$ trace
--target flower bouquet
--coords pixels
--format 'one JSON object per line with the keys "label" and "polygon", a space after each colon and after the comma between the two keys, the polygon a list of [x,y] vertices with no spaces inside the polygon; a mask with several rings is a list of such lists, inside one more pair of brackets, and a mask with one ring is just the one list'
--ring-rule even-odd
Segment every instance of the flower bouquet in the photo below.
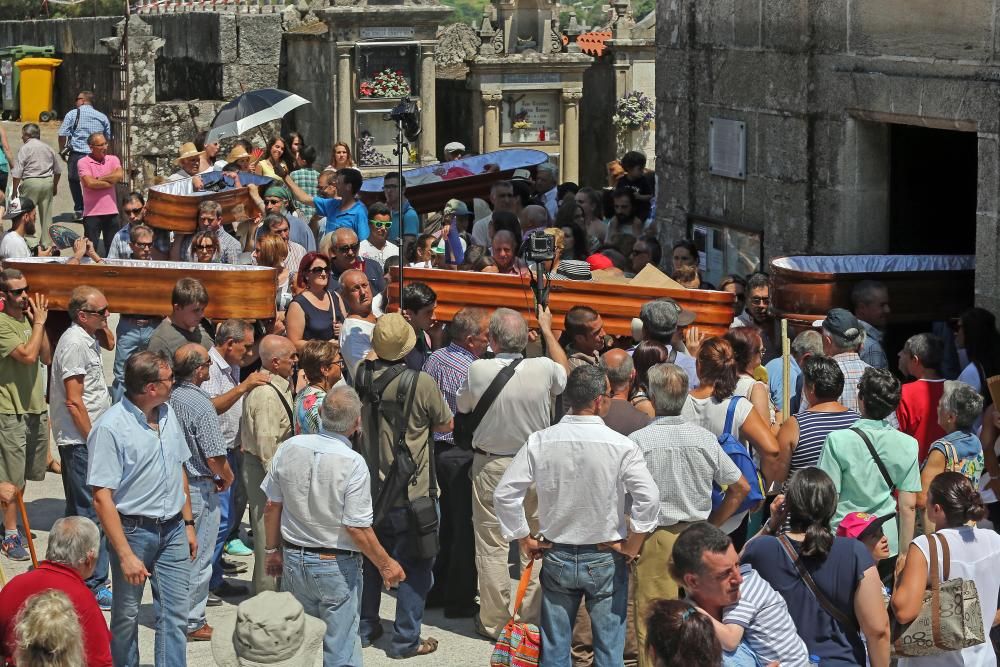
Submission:
{"label": "flower bouquet", "polygon": [[612,122],[619,133],[646,128],[655,119],[655,108],[653,102],[643,93],[639,91],[633,91],[616,100],[615,111],[612,117]]}
{"label": "flower bouquet", "polygon": [[407,97],[411,91],[409,84],[401,71],[387,68],[377,74],[370,80],[362,81],[359,87],[359,92],[362,97],[389,98],[400,98]]}

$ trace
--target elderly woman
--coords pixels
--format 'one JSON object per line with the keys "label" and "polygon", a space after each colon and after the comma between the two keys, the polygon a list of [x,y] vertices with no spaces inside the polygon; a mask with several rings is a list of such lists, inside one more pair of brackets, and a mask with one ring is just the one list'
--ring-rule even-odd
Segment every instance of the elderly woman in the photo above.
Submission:
{"label": "elderly woman", "polygon": [[311,434],[318,433],[321,425],[319,410],[328,391],[342,381],[342,371],[343,361],[340,355],[339,346],[335,341],[312,340],[305,341],[301,349],[299,359],[299,366],[304,373],[309,384],[299,392],[295,399],[294,412],[294,426],[296,434]]}
{"label": "elderly woman", "polygon": [[[959,381],[945,381],[942,396],[937,407],[938,423],[947,435],[932,443],[921,471],[921,482],[922,490],[917,497],[917,508],[924,508],[926,504],[926,492],[936,476],[947,470],[959,472],[967,477],[977,489],[984,466],[984,456],[981,442],[974,429],[975,424],[982,412],[983,398],[972,386]],[[930,523],[925,521],[925,533],[929,534],[934,531]]]}

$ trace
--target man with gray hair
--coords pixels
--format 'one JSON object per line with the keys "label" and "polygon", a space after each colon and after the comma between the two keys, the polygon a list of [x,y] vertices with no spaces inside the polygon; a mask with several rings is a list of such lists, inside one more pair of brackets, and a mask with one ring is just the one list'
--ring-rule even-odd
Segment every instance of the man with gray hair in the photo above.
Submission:
{"label": "man with gray hair", "polygon": [[[37,207],[40,234],[31,234],[27,236],[28,245],[32,248],[40,244],[47,245],[48,234],[53,215],[52,201],[58,190],[58,185],[62,172],[61,161],[54,150],[40,140],[40,129],[36,123],[28,123],[22,127],[22,146],[19,150],[11,172],[12,182],[12,191],[33,201]],[[82,200],[78,211],[82,213]]]}
{"label": "man with gray hair", "polygon": [[[648,392],[657,416],[652,423],[629,436],[641,450],[647,467],[660,491],[657,528],[643,545],[640,560],[634,571],[638,644],[645,647],[647,606],[655,599],[677,599],[678,585],[669,575],[667,567],[677,536],[691,524],[705,520],[719,527],[737,511],[750,489],[740,470],[723,450],[714,434],[699,426],[685,421],[680,415],[688,393],[688,379],[684,371],[674,364],[664,363],[652,367],[648,373]],[[717,508],[712,507],[713,483],[725,489],[725,496]],[[644,651],[640,656],[640,665],[653,665]]]}
{"label": "man with gray hair", "polygon": [[111,638],[105,618],[84,581],[92,575],[98,558],[100,533],[94,522],[87,518],[74,516],[57,519],[50,530],[45,558],[37,568],[16,576],[0,590],[0,663],[14,656],[16,619],[25,602],[34,595],[49,590],[59,590],[69,598],[80,621],[86,665],[90,667],[108,667],[112,664],[110,650]]}
{"label": "man with gray hair", "polygon": [[534,189],[536,194],[535,199],[538,205],[544,208],[550,220],[555,220],[559,205],[557,198],[558,177],[556,168],[553,164],[546,162],[536,167]]}
{"label": "man with gray hair", "polygon": [[[814,322],[812,326],[820,328],[823,341],[824,354],[833,358],[840,367],[844,375],[844,389],[839,401],[846,408],[859,412],[857,385],[861,377],[870,366],[861,359],[858,353],[865,339],[865,332],[857,318],[848,309],[834,308],[828,312],[824,319]],[[804,395],[800,404],[803,410],[809,407]]]}
{"label": "man with gray hair", "polygon": [[939,406],[945,387],[945,381],[940,372],[944,354],[944,341],[932,333],[922,333],[909,337],[898,355],[899,369],[905,378],[913,377],[915,381],[902,384],[900,400],[894,414],[890,416],[889,423],[900,431],[914,437],[918,443],[918,460],[922,466],[928,455],[931,443],[945,436],[947,432],[939,422]]}
{"label": "man with gray hair", "polygon": [[[257,541],[265,544],[266,572],[271,577],[283,576],[282,587],[301,603],[306,613],[324,620],[327,629],[324,639],[324,665],[362,666],[361,638],[359,633],[362,585],[362,554],[377,567],[387,590],[406,578],[402,566],[385,552],[372,527],[374,517],[368,466],[362,455],[353,450],[350,439],[361,427],[361,401],[353,388],[339,385],[327,393],[320,410],[323,428],[320,434],[297,435],[284,442],[275,454],[261,488],[268,501],[264,519],[265,531],[257,536]],[[338,604],[331,604],[330,600],[344,600]]]}
{"label": "man with gray hair", "polygon": [[865,332],[865,339],[859,352],[861,359],[872,367],[879,368],[888,368],[888,362],[882,343],[884,333],[890,311],[888,291],[884,283],[872,280],[862,280],[853,287],[850,297],[853,311]]}
{"label": "man with gray hair", "polygon": [[[530,434],[550,426],[552,400],[565,390],[568,362],[552,331],[552,314],[547,308],[540,309],[538,315],[541,332],[552,357],[524,358],[523,352],[528,340],[528,325],[519,311],[500,307],[490,317],[488,332],[489,345],[497,357],[474,361],[456,397],[456,405],[460,413],[472,413],[493,381],[501,371],[513,366],[512,374],[484,415],[472,438],[473,461],[470,473],[473,481],[472,508],[476,550],[476,564],[479,574],[480,610],[476,628],[478,633],[492,639],[497,638],[508,619],[511,598],[510,579],[507,565],[509,544],[500,531],[494,504],[494,492],[500,479]],[[521,612],[521,618],[527,622],[537,623],[540,603],[536,578],[529,588]],[[537,509],[530,499],[525,508],[530,526],[537,531]],[[528,556],[522,556],[522,566],[527,566]]]}
{"label": "man with gray hair", "polygon": [[[790,347],[790,408],[787,416],[798,414],[802,395],[803,381],[801,371],[801,366],[809,356],[818,356],[823,355],[823,344],[821,334],[813,328],[798,334],[792,341]],[[783,367],[783,357],[779,356],[768,362],[765,366],[768,376],[769,391],[772,404],[779,410],[783,410],[783,392],[784,388]]]}
{"label": "man with gray hair", "polygon": [[184,234],[176,233],[170,249],[169,257],[171,261],[182,261],[191,262],[195,261],[191,249],[192,241],[195,233],[203,231],[210,233],[218,240],[219,247],[212,261],[217,263],[232,264],[237,264],[244,248],[239,241],[222,228],[222,206],[217,201],[202,201],[199,205],[195,232],[191,234]]}
{"label": "man with gray hair", "polygon": [[544,206],[534,204],[524,207],[519,216],[519,220],[521,228],[522,238],[526,238],[529,235],[535,232],[540,232],[550,225],[550,221],[554,219],[549,213]]}
{"label": "man with gray hair", "polygon": [[690,387],[695,389],[699,384],[695,358],[686,352],[681,334],[681,328],[692,324],[695,318],[695,314],[682,308],[671,298],[661,298],[646,303],[641,307],[639,319],[642,323],[642,339],[656,341],[667,347],[669,354],[669,360],[684,369],[688,376]]}

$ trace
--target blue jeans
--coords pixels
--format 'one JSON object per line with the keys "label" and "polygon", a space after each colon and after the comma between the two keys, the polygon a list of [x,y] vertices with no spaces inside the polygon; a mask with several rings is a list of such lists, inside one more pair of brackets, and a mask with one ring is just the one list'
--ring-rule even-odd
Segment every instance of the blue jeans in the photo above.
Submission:
{"label": "blue jeans", "polygon": [[[428,559],[414,558],[410,553],[407,509],[399,508],[390,511],[376,530],[376,535],[388,554],[400,564],[407,578],[399,584],[396,600],[396,616],[394,626],[394,636],[387,652],[390,657],[406,656],[419,648],[422,619],[427,595],[433,583],[433,558]],[[365,558],[361,614],[360,635],[364,638],[370,637],[380,624],[379,609],[383,583],[377,567]]]}
{"label": "blue jeans", "polygon": [[[154,660],[155,667],[173,667],[186,665],[186,621],[189,609],[189,583],[191,563],[184,522],[179,518],[163,523],[122,517],[122,528],[129,547],[150,573],[155,621]],[[139,667],[138,637],[138,615],[145,584],[135,585],[128,583],[123,574],[118,554],[112,550],[110,559],[114,588],[110,628],[112,634],[111,650],[114,667]]]}
{"label": "blue jeans", "polygon": [[214,481],[210,478],[189,478],[189,484],[192,513],[195,520],[198,548],[197,554],[190,566],[190,600],[187,621],[187,632],[194,632],[206,624],[206,608],[209,591],[209,584],[212,573],[212,559],[219,529],[219,496]]}
{"label": "blue jeans", "polygon": [[628,601],[627,570],[624,557],[611,551],[600,551],[594,546],[555,545],[544,554],[539,580],[542,589],[541,632],[545,667],[571,667],[571,640],[574,623],[582,595],[591,619],[595,667],[609,667],[622,664],[625,640],[625,630]]}
{"label": "blue jeans", "polygon": [[324,665],[335,667],[362,667],[363,663],[359,625],[359,615],[362,593],[362,558],[360,553],[350,556],[346,555],[322,556],[286,546],[283,551],[284,564],[281,589],[291,593],[302,605],[306,613],[323,621],[327,628],[324,639]]}
{"label": "blue jeans", "polygon": [[239,501],[237,485],[242,483],[242,455],[238,447],[234,447],[227,452],[227,459],[234,474],[234,482],[228,489],[218,495],[220,514],[220,519],[217,538],[214,546],[210,584],[210,590],[214,590],[224,582],[222,563],[222,555],[225,544],[228,540],[234,523],[238,531],[245,505],[245,497],[242,510],[236,507]]}
{"label": "blue jeans", "polygon": [[722,665],[725,667],[763,667],[763,663],[757,659],[756,655],[744,640],[733,652],[724,652]]}
{"label": "blue jeans", "polygon": [[97,525],[100,532],[99,551],[95,570],[92,576],[86,580],[87,586],[94,592],[108,584],[109,558],[107,542],[102,526],[94,509],[92,488],[86,483],[88,458],[88,451],[85,444],[58,446],[62,468],[62,480],[66,502],[65,516],[81,516],[89,518]]}
{"label": "blue jeans", "polygon": [[134,353],[146,350],[153,332],[160,321],[160,318],[153,318],[146,320],[146,324],[139,326],[136,319],[122,314],[116,329],[116,339],[115,356],[113,370],[113,382],[111,392],[113,402],[118,402],[124,394],[124,370],[127,359]]}

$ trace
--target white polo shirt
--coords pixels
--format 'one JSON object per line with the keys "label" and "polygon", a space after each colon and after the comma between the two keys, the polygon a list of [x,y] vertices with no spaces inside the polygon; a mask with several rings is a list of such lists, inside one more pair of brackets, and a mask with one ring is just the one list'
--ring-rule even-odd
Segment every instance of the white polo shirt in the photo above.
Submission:
{"label": "white polo shirt", "polygon": [[98,341],[77,324],[73,324],[60,338],[54,351],[51,369],[49,416],[53,436],[57,446],[86,443],[86,438],[80,434],[70,415],[66,402],[65,379],[76,376],[83,376],[83,400],[92,425],[111,405],[110,397],[105,379]]}

